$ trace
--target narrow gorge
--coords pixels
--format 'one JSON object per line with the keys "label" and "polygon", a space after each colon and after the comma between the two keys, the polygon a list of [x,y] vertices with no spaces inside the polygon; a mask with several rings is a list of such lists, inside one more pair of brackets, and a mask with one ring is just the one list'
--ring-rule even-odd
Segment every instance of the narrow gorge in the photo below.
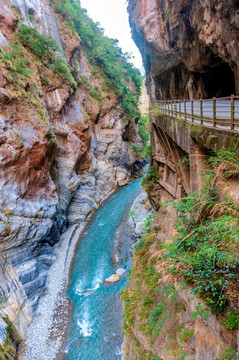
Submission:
{"label": "narrow gorge", "polygon": [[[142,238],[135,251],[129,286],[122,293],[125,308],[123,328],[125,332],[124,349],[125,359],[186,359],[215,360],[238,359],[238,329],[239,319],[238,298],[239,294],[238,279],[238,240],[239,160],[238,137],[238,91],[239,6],[237,1],[211,1],[129,0],[128,8],[133,37],[141,52],[146,72],[146,84],[150,100],[151,139],[152,151],[149,169],[143,181],[149,200],[156,212],[150,231]],[[227,126],[227,121],[231,121],[232,126]],[[230,110],[227,115],[227,105]]]}
{"label": "narrow gorge", "polygon": [[[28,328],[36,314],[41,296],[46,292],[49,270],[55,260],[61,256],[58,268],[51,270],[57,272],[52,281],[55,300],[66,287],[69,267],[74,248],[88,216],[116,189],[130,182],[139,165],[134,166],[136,156],[128,144],[140,142],[136,127],[139,118],[138,101],[141,84],[140,72],[129,64],[115,40],[104,37],[100,28],[89,19],[85,12],[76,1],[3,1],[0,8],[0,107],[1,198],[0,202],[1,266],[1,322],[0,327],[1,359],[15,359],[15,353],[22,340],[26,339]],[[47,310],[53,316],[52,303]]]}
{"label": "narrow gorge", "polygon": [[[93,22],[78,0],[0,0],[0,249],[0,360],[118,360],[238,360],[239,290],[238,284],[239,256],[239,68],[239,5],[237,0],[127,0],[132,36],[141,53],[146,79],[131,63],[129,54],[123,53],[117,41],[106,36],[100,24]],[[103,283],[109,276],[120,271],[116,283]]]}

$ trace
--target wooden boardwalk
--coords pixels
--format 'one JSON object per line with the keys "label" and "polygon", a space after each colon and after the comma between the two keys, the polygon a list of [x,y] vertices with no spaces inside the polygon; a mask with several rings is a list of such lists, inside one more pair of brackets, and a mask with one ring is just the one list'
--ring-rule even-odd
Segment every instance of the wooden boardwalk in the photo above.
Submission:
{"label": "wooden boardwalk", "polygon": [[239,96],[232,96],[225,98],[202,99],[198,100],[154,100],[150,102],[150,112],[151,116],[160,115],[178,119],[182,121],[186,121],[198,125],[234,132],[239,132]]}

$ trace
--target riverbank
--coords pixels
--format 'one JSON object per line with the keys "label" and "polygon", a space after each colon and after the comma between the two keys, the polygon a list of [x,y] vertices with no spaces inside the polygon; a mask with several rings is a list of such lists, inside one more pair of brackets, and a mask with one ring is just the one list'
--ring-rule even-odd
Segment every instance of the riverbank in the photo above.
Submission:
{"label": "riverbank", "polygon": [[[50,270],[48,284],[46,292],[40,301],[36,316],[29,329],[29,335],[26,341],[25,347],[22,353],[22,360],[51,360],[55,359],[57,355],[62,356],[61,349],[65,339],[70,308],[69,302],[66,296],[66,291],[68,283],[72,260],[74,257],[76,246],[93,214],[92,213],[86,217],[85,221],[71,226],[67,230],[62,236],[60,242],[55,247],[57,258]],[[140,227],[139,223],[143,224],[143,219],[140,213],[144,213],[144,218],[148,211],[145,207],[145,202],[146,194],[141,192],[136,198],[131,207],[131,211],[135,210],[137,215],[133,218],[129,215],[127,222],[128,225],[124,224],[132,229],[132,236],[136,225]],[[111,196],[114,191],[111,191],[101,202],[100,206]]]}
{"label": "riverbank", "polygon": [[[120,293],[124,288],[128,282],[127,275],[130,271],[131,265],[131,256],[130,252],[133,242],[132,236],[133,230],[128,221],[128,212],[134,200],[141,191],[141,181],[137,180],[126,186],[116,191],[95,213],[91,220],[89,225],[83,233],[80,241],[77,246],[71,271],[70,278],[70,284],[68,290],[68,296],[71,302],[72,306],[68,331],[66,335],[67,341],[67,345],[65,351],[59,359],[79,359],[83,360],[87,359],[96,360],[100,359],[109,360],[121,360],[121,344],[123,339],[123,335],[121,331],[122,313],[122,307],[120,297]],[[105,285],[103,281],[115,273],[120,268],[126,269],[126,273],[120,277],[119,281],[112,285]],[[116,262],[115,260],[115,254],[116,250],[118,254]]]}
{"label": "riverbank", "polygon": [[[80,222],[71,226],[62,234],[61,239],[54,247],[57,256],[55,261],[50,269],[47,286],[45,294],[40,300],[36,315],[28,331],[28,337],[24,345],[20,355],[23,360],[54,360],[63,343],[66,330],[66,326],[65,321],[68,316],[69,303],[66,296],[66,292],[72,260],[74,256],[75,248],[79,240],[81,235],[93,214],[93,212],[85,216],[85,221],[82,221],[82,213],[80,213]],[[111,196],[114,191],[110,191],[101,201],[99,206]]]}

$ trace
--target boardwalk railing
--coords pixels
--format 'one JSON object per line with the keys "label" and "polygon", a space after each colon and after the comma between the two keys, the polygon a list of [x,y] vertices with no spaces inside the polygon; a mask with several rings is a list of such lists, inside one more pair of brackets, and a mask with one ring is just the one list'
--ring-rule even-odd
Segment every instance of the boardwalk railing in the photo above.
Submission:
{"label": "boardwalk railing", "polygon": [[194,100],[152,100],[150,106],[151,114],[159,113],[161,115],[180,119],[189,122],[208,127],[217,128],[239,132],[239,96],[232,96],[230,97]]}

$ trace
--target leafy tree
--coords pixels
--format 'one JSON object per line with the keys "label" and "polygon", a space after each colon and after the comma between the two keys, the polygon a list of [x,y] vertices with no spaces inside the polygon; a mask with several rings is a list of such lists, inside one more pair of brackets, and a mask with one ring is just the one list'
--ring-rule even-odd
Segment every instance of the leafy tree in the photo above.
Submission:
{"label": "leafy tree", "polygon": [[[119,96],[122,108],[124,112],[124,116],[126,120],[132,120],[140,116],[138,108],[138,97],[140,94],[142,79],[139,70],[134,67],[129,61],[129,54],[124,54],[118,45],[118,41],[104,36],[104,31],[98,24],[93,22],[89,17],[85,9],[81,8],[80,4],[75,0],[50,0],[53,4],[55,11],[59,12],[67,21],[70,25],[71,29],[79,35],[82,41],[83,48],[90,62],[99,68],[104,78],[106,87],[110,90],[114,91],[115,94]],[[134,89],[130,88],[132,87],[131,82],[134,86]]]}

